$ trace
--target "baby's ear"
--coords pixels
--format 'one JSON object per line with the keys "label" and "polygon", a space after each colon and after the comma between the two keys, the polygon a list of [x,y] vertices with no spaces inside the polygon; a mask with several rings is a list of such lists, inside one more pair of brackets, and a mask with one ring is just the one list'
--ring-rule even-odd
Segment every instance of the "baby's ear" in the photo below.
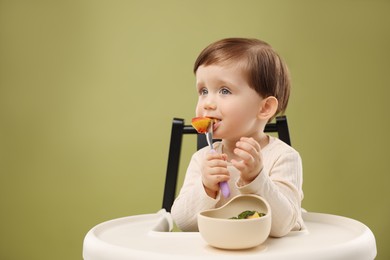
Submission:
{"label": "baby's ear", "polygon": [[264,99],[263,98],[261,105],[260,110],[258,115],[260,119],[267,120],[267,121],[272,118],[275,114],[277,110],[278,106],[278,101],[274,96],[270,96]]}

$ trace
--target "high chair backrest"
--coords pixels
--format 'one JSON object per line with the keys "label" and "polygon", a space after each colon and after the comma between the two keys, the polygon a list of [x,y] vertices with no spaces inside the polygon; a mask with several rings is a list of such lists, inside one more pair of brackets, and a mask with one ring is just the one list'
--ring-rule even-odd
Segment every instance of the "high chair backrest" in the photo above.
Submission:
{"label": "high chair backrest", "polygon": [[[172,124],[171,136],[169,150],[168,160],[162,207],[170,213],[175,197],[179,167],[180,158],[183,135],[186,134],[197,134],[197,148],[198,150],[208,145],[204,134],[198,134],[196,130],[190,125],[185,125],[184,120],[179,118],[174,118]],[[268,123],[265,128],[264,132],[270,133],[274,132],[278,134],[279,139],[283,141],[289,145],[291,145],[290,137],[289,132],[286,116],[280,116],[276,118],[276,123]]]}

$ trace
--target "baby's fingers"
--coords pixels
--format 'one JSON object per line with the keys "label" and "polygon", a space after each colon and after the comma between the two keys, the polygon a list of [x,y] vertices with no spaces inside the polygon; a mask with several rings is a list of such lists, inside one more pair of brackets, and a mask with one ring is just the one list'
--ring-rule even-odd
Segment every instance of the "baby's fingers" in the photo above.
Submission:
{"label": "baby's fingers", "polygon": [[208,168],[207,173],[203,175],[203,184],[207,187],[212,190],[217,191],[219,190],[219,183],[225,181],[229,181],[230,177],[230,175],[227,169],[225,168],[216,167],[214,168]]}
{"label": "baby's fingers", "polygon": [[246,151],[252,154],[259,153],[261,149],[261,148],[258,142],[252,138],[243,137],[236,143],[236,147]]}
{"label": "baby's fingers", "polygon": [[244,161],[248,163],[252,163],[254,160],[254,155],[251,153],[247,151],[240,148],[235,148],[234,151],[235,154]]}
{"label": "baby's fingers", "polygon": [[240,171],[244,171],[247,167],[247,166],[243,160],[238,161],[236,160],[231,160],[232,165]]}
{"label": "baby's fingers", "polygon": [[226,156],[225,154],[213,153],[209,153],[207,154],[206,155],[206,160],[226,160]]}
{"label": "baby's fingers", "polygon": [[214,159],[206,161],[206,165],[211,168],[219,167],[222,168],[227,168],[227,161],[219,159]]}
{"label": "baby's fingers", "polygon": [[222,175],[220,176],[224,175],[229,176],[229,173],[226,167],[220,167],[216,166],[218,167],[209,167],[207,171],[208,175]]}

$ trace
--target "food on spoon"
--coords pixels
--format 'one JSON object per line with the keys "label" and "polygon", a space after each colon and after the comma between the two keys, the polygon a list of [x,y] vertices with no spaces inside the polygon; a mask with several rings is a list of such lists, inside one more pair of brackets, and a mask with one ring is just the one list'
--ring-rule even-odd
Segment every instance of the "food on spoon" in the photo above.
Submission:
{"label": "food on spoon", "polygon": [[211,122],[212,124],[213,119],[205,117],[197,117],[193,118],[191,123],[194,128],[195,128],[198,133],[206,133],[210,124]]}
{"label": "food on spoon", "polygon": [[236,217],[232,217],[229,219],[253,219],[262,217],[266,215],[265,213],[261,213],[256,211],[254,211],[247,210],[242,212]]}

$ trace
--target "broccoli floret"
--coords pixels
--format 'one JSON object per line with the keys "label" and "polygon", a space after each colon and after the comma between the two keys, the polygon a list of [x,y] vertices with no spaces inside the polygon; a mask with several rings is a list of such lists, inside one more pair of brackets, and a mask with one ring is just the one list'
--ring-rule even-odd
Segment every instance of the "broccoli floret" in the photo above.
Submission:
{"label": "broccoli floret", "polygon": [[241,213],[238,215],[238,219],[245,219],[249,217],[250,216],[254,215],[256,212],[257,211],[252,211],[246,210],[248,211],[245,211]]}

